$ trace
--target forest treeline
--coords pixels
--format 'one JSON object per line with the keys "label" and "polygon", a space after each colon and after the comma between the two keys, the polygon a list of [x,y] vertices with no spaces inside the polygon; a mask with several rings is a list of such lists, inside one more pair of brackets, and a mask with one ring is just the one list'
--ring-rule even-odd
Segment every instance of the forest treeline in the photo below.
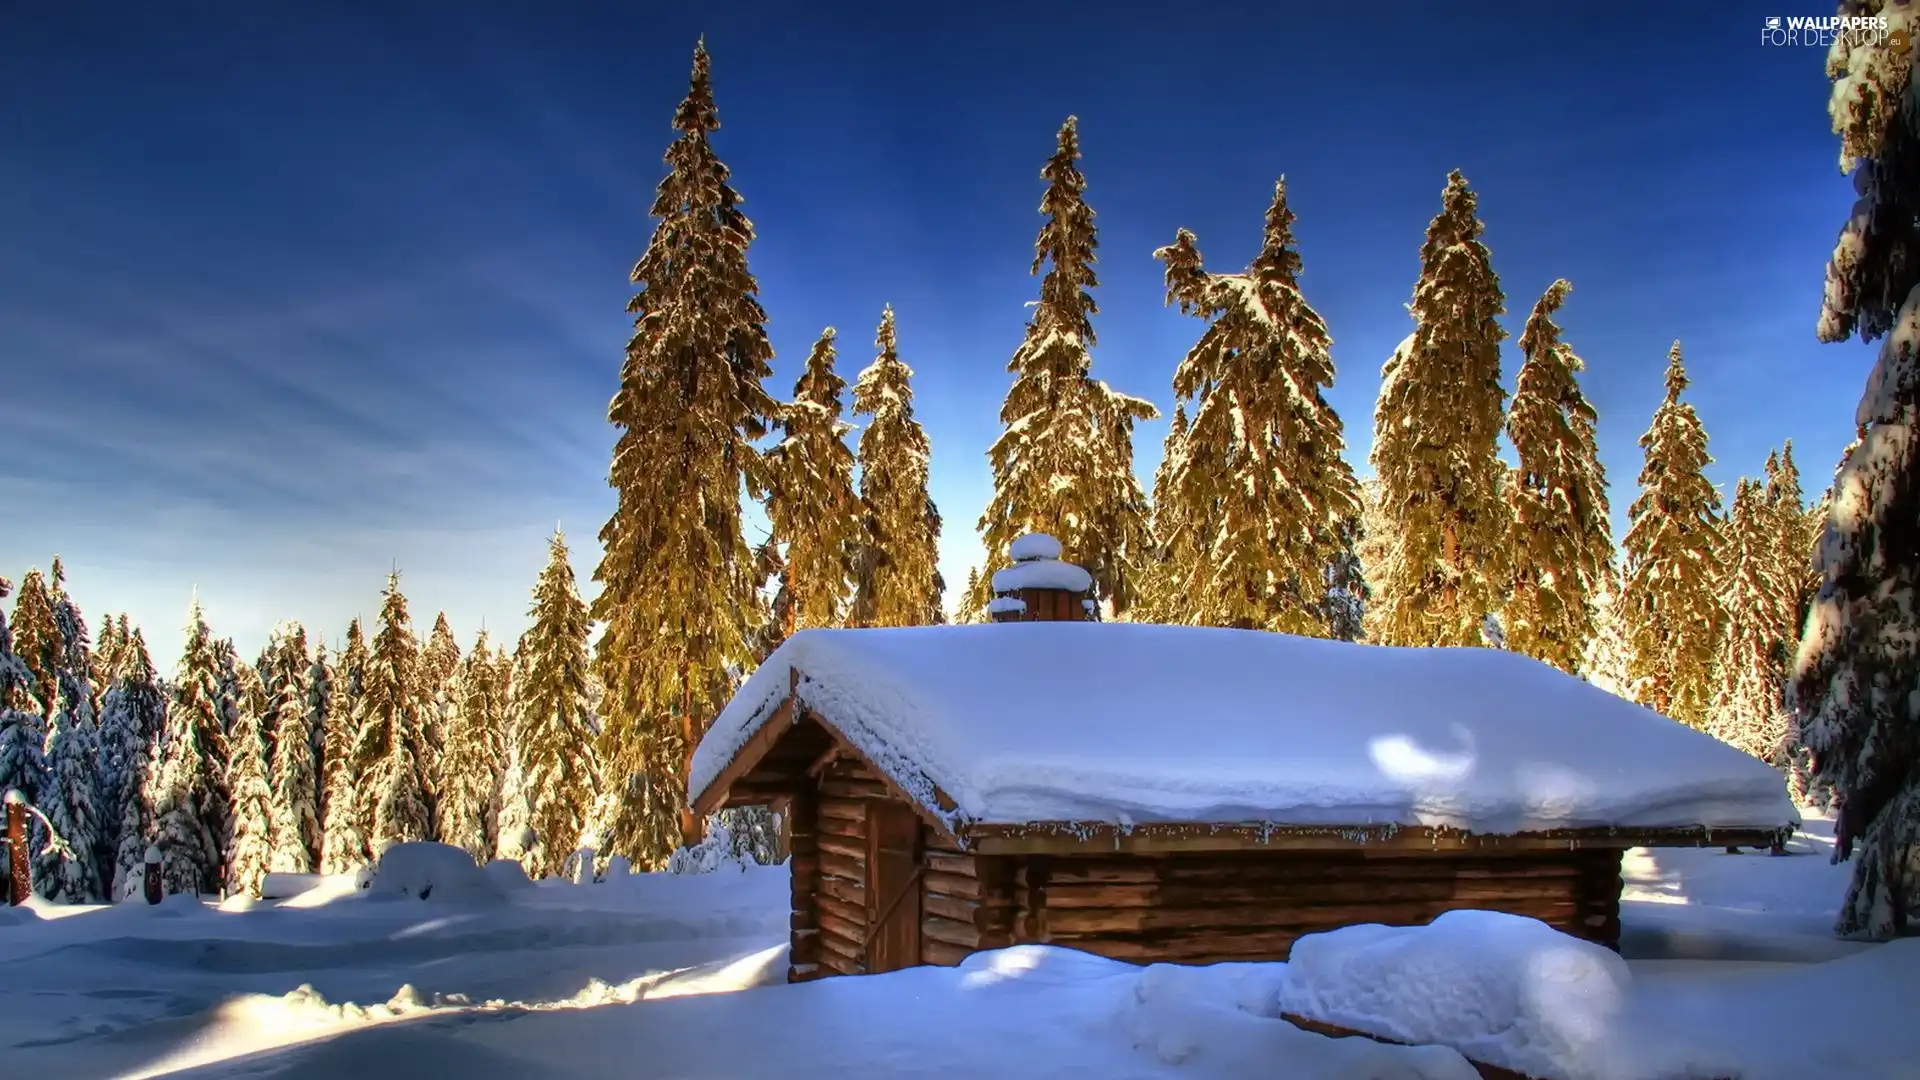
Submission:
{"label": "forest treeline", "polygon": [[[172,680],[158,680],[137,628],[110,617],[95,644],[55,569],[27,573],[0,645],[0,783],[29,791],[61,839],[35,862],[37,889],[80,900],[121,887],[148,841],[159,839],[173,887],[256,891],[265,871],[357,867],[392,842],[433,837],[546,874],[583,846],[651,868],[703,832],[686,807],[683,777],[695,743],[743,677],[785,637],[804,628],[939,623],[945,587],[935,564],[943,518],[928,493],[929,457],[891,307],[882,310],[872,358],[848,389],[832,327],[813,346],[789,401],[767,390],[772,351],[747,254],[755,233],[710,139],[719,126],[705,46],[698,48],[654,205],[655,234],[632,271],[634,330],[609,410],[616,509],[600,531],[595,600],[582,602],[559,535],[534,590],[531,625],[509,653],[481,636],[462,651],[443,618],[417,636],[395,574],[373,625],[353,624],[333,651],[289,624],[248,664],[193,611]],[[1558,280],[1527,310],[1512,387],[1500,378],[1507,304],[1468,179],[1452,172],[1422,243],[1408,336],[1384,362],[1367,482],[1348,461],[1344,422],[1326,398],[1335,377],[1329,328],[1305,298],[1285,181],[1275,184],[1257,255],[1243,270],[1214,270],[1185,229],[1158,250],[1168,302],[1195,318],[1196,343],[1173,371],[1174,415],[1150,490],[1132,471],[1134,425],[1159,411],[1093,375],[1097,235],[1075,119],[1068,118],[1047,161],[1032,271],[1040,280],[989,455],[995,494],[977,523],[988,553],[955,602],[958,619],[980,621],[1013,538],[1047,531],[1093,576],[1102,618],[1246,628],[1411,646],[1491,645],[1520,651],[1703,730],[1785,770],[1804,798],[1835,788],[1857,814],[1862,776],[1884,777],[1860,733],[1885,719],[1806,674],[1861,661],[1859,625],[1835,613],[1861,584],[1833,569],[1893,506],[1912,506],[1911,450],[1878,451],[1867,419],[1832,488],[1809,505],[1788,444],[1725,498],[1705,476],[1711,460],[1678,342],[1671,348],[1623,538],[1616,540],[1581,358],[1555,321],[1573,288]],[[1823,337],[1886,336],[1895,363],[1912,363],[1912,300],[1895,315],[1886,278],[1912,272],[1862,231],[1835,254]],[[762,501],[772,536],[751,545],[742,524],[746,498]],[[1878,501],[1832,500],[1850,480],[1890,486]],[[1888,416],[1911,407],[1912,386],[1893,379]],[[1911,671],[1884,655],[1876,679]],[[1910,138],[1907,128],[1882,122],[1877,138]],[[1864,135],[1848,152],[1872,161]]]}

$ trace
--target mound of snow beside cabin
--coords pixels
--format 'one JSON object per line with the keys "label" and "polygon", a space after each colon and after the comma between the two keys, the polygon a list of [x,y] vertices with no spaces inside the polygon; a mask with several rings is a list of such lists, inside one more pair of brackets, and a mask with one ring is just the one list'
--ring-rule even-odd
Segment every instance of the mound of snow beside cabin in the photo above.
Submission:
{"label": "mound of snow beside cabin", "polygon": [[367,898],[375,900],[423,900],[449,904],[490,905],[505,903],[506,895],[501,883],[487,870],[481,868],[465,850],[448,844],[422,841],[396,844],[382,854],[367,886]]}
{"label": "mound of snow beside cabin", "polygon": [[805,630],[787,640],[745,684],[697,748],[689,788],[699,793],[778,710],[798,669],[798,698],[930,808],[936,787],[954,800],[953,823],[1064,820],[1123,824],[1159,821],[1344,826],[1388,823],[1500,832],[1579,827],[1788,827],[1799,820],[1779,771],[1727,745],[1524,656],[1488,648],[1404,649],[1227,629],[1060,622],[848,630]]}

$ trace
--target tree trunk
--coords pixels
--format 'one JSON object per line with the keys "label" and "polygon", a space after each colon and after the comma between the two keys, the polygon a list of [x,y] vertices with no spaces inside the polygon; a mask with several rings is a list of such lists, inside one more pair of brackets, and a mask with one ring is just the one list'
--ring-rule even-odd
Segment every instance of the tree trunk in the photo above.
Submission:
{"label": "tree trunk", "polygon": [[9,857],[9,906],[17,906],[25,903],[31,895],[27,819],[26,809],[22,802],[9,798],[5,806],[5,834]]}

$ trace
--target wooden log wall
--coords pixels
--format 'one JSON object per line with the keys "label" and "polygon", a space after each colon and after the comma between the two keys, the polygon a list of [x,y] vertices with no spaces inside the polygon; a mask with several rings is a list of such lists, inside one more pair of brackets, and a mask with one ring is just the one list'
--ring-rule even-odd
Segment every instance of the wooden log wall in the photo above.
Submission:
{"label": "wooden log wall", "polygon": [[1306,934],[1359,923],[1422,925],[1449,910],[1482,908],[1535,918],[1563,931],[1613,946],[1618,942],[1619,853],[1565,852],[1500,855],[1433,854],[1380,857],[1340,853],[1236,853],[1159,856],[1018,856],[1013,875],[1016,941],[1058,944],[1129,962],[1205,963],[1286,959],[1294,940]]}
{"label": "wooden log wall", "polygon": [[788,848],[791,897],[789,982],[809,981],[825,973],[821,967],[817,897],[821,877],[818,841],[818,799],[814,791],[804,790],[787,801],[783,817]]}
{"label": "wooden log wall", "polygon": [[921,959],[924,964],[955,966],[973,952],[1006,947],[1015,943],[1015,903],[1013,887],[1013,860],[1005,857],[983,857],[960,851],[929,827],[923,824]]}
{"label": "wooden log wall", "polygon": [[823,975],[866,973],[865,943],[868,930],[866,804],[869,799],[889,797],[885,786],[856,761],[843,758],[824,771],[817,789],[819,885],[814,901],[819,929],[819,962]]}

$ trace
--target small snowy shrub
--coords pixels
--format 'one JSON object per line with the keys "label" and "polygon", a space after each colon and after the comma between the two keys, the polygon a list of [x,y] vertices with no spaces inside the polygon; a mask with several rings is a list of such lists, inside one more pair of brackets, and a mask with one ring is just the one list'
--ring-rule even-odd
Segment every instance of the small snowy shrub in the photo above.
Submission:
{"label": "small snowy shrub", "polygon": [[451,845],[427,841],[395,843],[383,853],[367,888],[370,899],[408,899],[471,904],[488,904],[505,902],[505,892],[493,877],[479,867],[465,850]]}
{"label": "small snowy shrub", "polygon": [[735,834],[721,812],[709,820],[707,834],[699,844],[675,850],[670,857],[666,871],[675,874],[703,874],[716,872],[724,868],[741,871],[759,862],[753,850],[752,837]]}

